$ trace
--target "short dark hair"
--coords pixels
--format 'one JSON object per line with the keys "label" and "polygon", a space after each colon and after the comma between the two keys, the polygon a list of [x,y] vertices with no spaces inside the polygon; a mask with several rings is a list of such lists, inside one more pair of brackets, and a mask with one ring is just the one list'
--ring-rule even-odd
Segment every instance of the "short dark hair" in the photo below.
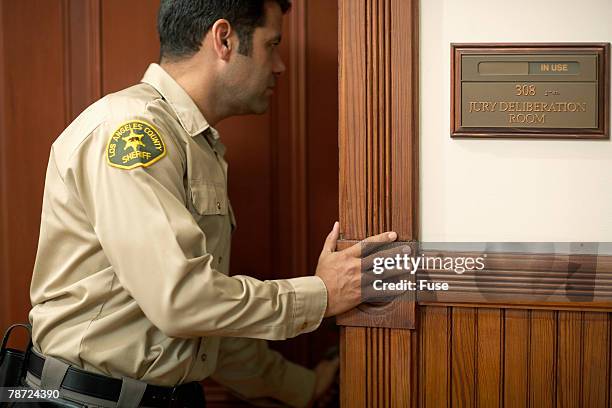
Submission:
{"label": "short dark hair", "polygon": [[244,55],[250,55],[252,47],[252,36],[254,29],[265,25],[265,17],[264,4],[268,1],[277,2],[284,14],[291,8],[291,0],[161,0],[158,16],[158,30],[160,41],[162,59],[180,59],[190,57],[200,49],[200,45],[206,34],[218,19],[227,19],[239,37],[240,45],[238,51]]}

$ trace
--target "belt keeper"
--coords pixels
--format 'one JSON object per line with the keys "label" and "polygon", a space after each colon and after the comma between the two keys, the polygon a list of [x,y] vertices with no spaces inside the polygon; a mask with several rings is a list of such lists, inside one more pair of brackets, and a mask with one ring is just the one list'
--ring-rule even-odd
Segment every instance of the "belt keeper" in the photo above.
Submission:
{"label": "belt keeper", "polygon": [[117,407],[128,408],[137,408],[140,406],[141,402],[146,390],[147,386],[145,382],[127,377],[123,377],[122,382],[120,394],[117,403]]}
{"label": "belt keeper", "polygon": [[69,367],[69,365],[58,359],[53,357],[47,357],[44,364],[41,377],[41,383],[40,388],[44,390],[59,390],[61,386],[67,371]]}

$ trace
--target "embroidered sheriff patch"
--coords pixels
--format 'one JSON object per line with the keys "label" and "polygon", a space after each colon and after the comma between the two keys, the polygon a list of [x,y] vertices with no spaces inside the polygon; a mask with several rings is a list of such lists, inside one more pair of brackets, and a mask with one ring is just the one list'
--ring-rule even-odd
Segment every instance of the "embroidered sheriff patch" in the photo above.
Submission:
{"label": "embroidered sheriff patch", "polygon": [[165,156],[166,148],[161,136],[154,126],[146,122],[138,120],[133,120],[123,124],[113,133],[108,142],[106,152],[108,165],[123,169],[131,169],[142,166],[147,167],[155,163]]}

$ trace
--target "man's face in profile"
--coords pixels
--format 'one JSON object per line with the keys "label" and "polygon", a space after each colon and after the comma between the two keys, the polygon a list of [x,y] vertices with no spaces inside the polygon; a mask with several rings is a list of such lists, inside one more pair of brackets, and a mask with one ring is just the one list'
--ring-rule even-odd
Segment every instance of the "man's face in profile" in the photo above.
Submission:
{"label": "man's face in profile", "polygon": [[234,101],[236,113],[245,114],[262,114],[268,109],[270,97],[273,93],[277,78],[285,69],[279,51],[279,46],[281,38],[283,14],[279,5],[271,0],[264,3],[265,17],[265,26],[255,28],[252,37],[251,55],[242,55],[237,50],[228,67],[228,81],[231,85],[228,89],[234,94],[229,97]]}

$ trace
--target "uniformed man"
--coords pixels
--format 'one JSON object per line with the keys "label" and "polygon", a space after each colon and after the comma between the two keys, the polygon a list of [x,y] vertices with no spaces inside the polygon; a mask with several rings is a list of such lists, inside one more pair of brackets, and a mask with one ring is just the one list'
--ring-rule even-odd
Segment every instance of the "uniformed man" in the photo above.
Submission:
{"label": "uniformed man", "polygon": [[[277,80],[285,68],[279,54],[283,15],[289,8],[289,0],[161,0],[158,24],[161,46],[161,63],[150,65],[140,84],[108,96],[89,107],[62,133],[52,146],[46,177],[39,245],[31,288],[34,351],[28,363],[27,386],[37,389],[61,390],[62,399],[54,402],[61,406],[202,406],[205,402],[198,382],[209,376],[250,401],[274,400],[298,408],[312,403],[331,382],[336,366],[332,364],[318,366],[317,373],[292,363],[267,348],[266,340],[281,340],[316,330],[322,319],[348,310],[360,303],[360,246],[335,252],[339,231],[337,222],[327,238],[314,276],[263,282],[247,276],[228,276],[231,233],[235,223],[227,192],[227,165],[216,125],[229,116],[265,112]],[[372,237],[370,241],[389,242],[397,238],[394,232]]]}

